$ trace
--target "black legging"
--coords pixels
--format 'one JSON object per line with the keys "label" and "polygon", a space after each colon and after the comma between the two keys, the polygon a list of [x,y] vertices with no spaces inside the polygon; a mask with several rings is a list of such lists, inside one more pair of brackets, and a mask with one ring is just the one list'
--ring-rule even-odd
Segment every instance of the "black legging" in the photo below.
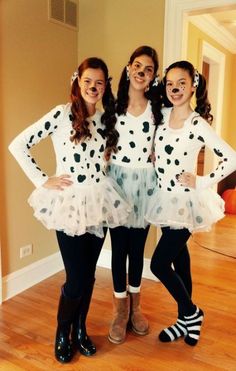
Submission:
{"label": "black legging", "polygon": [[114,289],[115,292],[122,292],[126,291],[126,263],[128,257],[128,281],[129,285],[136,287],[140,286],[141,282],[143,267],[143,261],[144,249],[147,236],[149,229],[149,225],[146,229],[140,228],[127,228],[122,226],[110,230],[111,239],[112,245],[112,273]]}
{"label": "black legging", "polygon": [[56,231],[57,238],[65,269],[66,275],[66,280],[64,287],[65,294],[69,297],[74,298],[80,297],[83,293],[87,285],[93,281],[95,274],[96,266],[103,244],[105,238],[99,238],[92,234],[87,233],[80,236],[67,236],[64,232]]}
{"label": "black legging", "polygon": [[[162,229],[162,235],[152,257],[151,264],[151,270],[154,274],[164,285],[176,301],[178,305],[179,315],[191,315],[195,307],[191,300],[192,288],[192,284],[190,266],[190,258],[186,244],[191,234],[187,229],[182,229],[176,230],[166,227]],[[175,270],[171,267],[173,263]]]}
{"label": "black legging", "polygon": [[180,251],[173,262],[173,264],[175,271],[180,277],[183,282],[186,289],[190,297],[192,297],[192,283],[191,270],[191,266],[190,257],[188,249],[187,244],[184,244],[181,251]]}

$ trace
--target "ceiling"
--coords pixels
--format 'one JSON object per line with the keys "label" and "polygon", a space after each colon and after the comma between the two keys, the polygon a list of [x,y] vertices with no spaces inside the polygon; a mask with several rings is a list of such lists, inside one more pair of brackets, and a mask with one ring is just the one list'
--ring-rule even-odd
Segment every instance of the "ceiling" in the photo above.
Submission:
{"label": "ceiling", "polygon": [[229,10],[224,9],[224,11],[218,11],[195,15],[189,15],[189,21],[194,24],[203,31],[214,39],[220,44],[230,51],[231,53],[236,54],[236,6],[235,6]]}
{"label": "ceiling", "polygon": [[214,13],[211,13],[211,15],[215,20],[215,21],[219,23],[220,26],[225,28],[225,30],[231,34],[235,39],[235,43],[236,41],[236,10],[231,10],[227,11]]}

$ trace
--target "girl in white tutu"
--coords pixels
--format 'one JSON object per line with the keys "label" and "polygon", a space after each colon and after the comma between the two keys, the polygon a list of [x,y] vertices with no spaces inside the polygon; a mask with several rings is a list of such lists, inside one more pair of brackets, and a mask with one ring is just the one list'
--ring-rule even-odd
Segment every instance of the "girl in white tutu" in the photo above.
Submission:
{"label": "girl in white tutu", "polygon": [[[118,152],[112,154],[107,174],[121,187],[132,206],[132,210],[126,223],[110,231],[112,243],[112,271],[114,290],[114,316],[109,331],[109,340],[118,345],[125,340],[128,320],[132,331],[136,334],[143,336],[148,333],[148,321],[142,313],[140,306],[140,291],[143,266],[143,257],[145,244],[150,224],[144,219],[147,202],[156,187],[156,176],[150,156],[152,151],[153,139],[156,126],[161,120],[160,101],[157,96],[157,84],[158,58],[155,50],[148,46],[141,46],[132,53],[128,64],[123,70],[119,84],[117,98],[117,121],[116,128],[119,133]],[[126,273],[126,263],[128,259],[128,268]]]}
{"label": "girl in white tutu", "polygon": [[[162,235],[151,260],[151,270],[162,282],[178,304],[178,318],[175,324],[163,330],[158,337],[164,342],[172,341],[180,337],[185,337],[185,342],[190,345],[195,345],[199,338],[201,325],[203,320],[203,311],[196,306],[191,300],[192,284],[190,266],[190,258],[186,244],[192,232],[206,231],[210,229],[212,224],[224,217],[224,203],[220,196],[210,188],[214,184],[228,175],[236,169],[236,152],[216,134],[209,124],[213,118],[210,112],[211,108],[207,97],[206,82],[203,76],[187,61],[182,61],[171,64],[166,70],[163,82],[163,95],[166,108],[163,109],[163,125],[158,126],[155,137],[155,165],[158,181],[157,188],[149,200],[146,216],[147,221],[161,227]],[[209,147],[219,159],[217,167],[209,174],[202,176],[196,176],[195,171],[199,152],[203,146]],[[196,107],[194,111],[191,107],[190,102],[194,93],[196,93]],[[175,270],[171,269],[173,263]]]}
{"label": "girl in white tutu", "polygon": [[[58,325],[55,344],[55,356],[59,362],[68,362],[72,359],[74,347],[78,349],[81,353],[88,356],[95,353],[96,349],[86,332],[85,322],[93,290],[96,265],[104,240],[107,226],[112,228],[126,222],[130,206],[123,200],[118,185],[106,176],[106,162],[112,151],[116,149],[118,134],[114,127],[116,120],[114,106],[114,99],[111,89],[107,66],[100,58],[88,58],[79,67],[77,72],[72,75],[71,96],[71,103],[57,106],[38,121],[18,135],[8,147],[26,174],[36,187],[28,200],[34,210],[34,214],[47,228],[56,230],[57,237],[66,272],[66,281],[62,289],[58,311]],[[49,176],[41,170],[30,154],[30,148],[38,143],[50,134],[56,155],[56,172],[55,176]],[[96,104],[102,99],[104,114],[96,110]]]}

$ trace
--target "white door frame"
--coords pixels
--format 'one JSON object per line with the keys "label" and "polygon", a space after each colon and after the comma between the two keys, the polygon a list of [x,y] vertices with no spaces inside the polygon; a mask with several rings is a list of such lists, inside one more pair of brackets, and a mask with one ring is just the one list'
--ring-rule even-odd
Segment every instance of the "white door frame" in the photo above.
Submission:
{"label": "white door frame", "polygon": [[163,66],[165,68],[172,63],[178,60],[183,59],[186,55],[187,28],[188,26],[188,16],[200,14],[216,10],[223,7],[227,8],[231,6],[235,8],[236,2],[235,0],[169,0],[165,0],[165,11],[164,34]]}
{"label": "white door frame", "polygon": [[[201,58],[201,66],[203,61],[207,62],[210,66],[209,73],[209,85],[208,90],[209,100],[212,106],[212,113],[214,117],[214,120],[212,125],[219,136],[221,135],[222,123],[222,106],[221,102],[223,101],[224,93],[224,86],[225,64],[225,55],[220,51],[211,45],[204,41],[203,41],[202,45]],[[212,168],[216,168],[217,160],[210,150],[206,149],[206,154],[204,164],[204,175],[210,172]],[[215,190],[217,190],[217,185],[215,185]],[[217,79],[215,78],[217,75]]]}
{"label": "white door frame", "polygon": [[[210,65],[209,84],[208,93],[209,97],[209,101],[211,102],[213,109],[214,121],[213,126],[216,131],[218,135],[221,135],[221,126],[222,108],[222,104],[219,103],[223,101],[224,93],[224,86],[225,64],[225,55],[220,51],[208,43],[203,41],[202,45],[201,66],[203,61],[205,61]],[[217,79],[215,78],[217,75]]]}
{"label": "white door frame", "polygon": [[[196,15],[213,12],[221,8],[228,9],[236,6],[236,0],[166,0],[165,6],[164,43],[163,64],[165,68],[172,63],[178,60],[185,59],[187,55],[188,27],[188,23],[191,16]],[[204,59],[210,64],[209,89],[209,99],[212,105],[214,118],[214,123],[213,125],[218,135],[221,135],[222,105],[218,103],[223,100],[224,88],[224,80],[225,58],[224,54],[206,42],[202,42],[201,59],[202,57],[201,64]],[[204,173],[207,173],[214,164],[213,156],[208,151],[208,156],[206,156],[209,160],[205,161],[204,168]],[[218,75],[217,79],[213,78]]]}
{"label": "white door frame", "polygon": [[[236,0],[169,0],[165,0],[165,10],[164,33],[163,62],[163,69],[164,69],[174,62],[186,58],[187,52],[188,26],[188,20],[191,15],[196,15],[203,14],[207,12],[213,12],[221,8],[235,7],[236,3]],[[159,239],[160,235],[158,228],[157,231],[157,240]],[[221,109],[221,105],[217,105],[219,110]],[[223,91],[222,89],[218,89],[218,91]],[[218,111],[219,116],[220,118],[220,112]],[[204,170],[205,172],[205,165]]]}

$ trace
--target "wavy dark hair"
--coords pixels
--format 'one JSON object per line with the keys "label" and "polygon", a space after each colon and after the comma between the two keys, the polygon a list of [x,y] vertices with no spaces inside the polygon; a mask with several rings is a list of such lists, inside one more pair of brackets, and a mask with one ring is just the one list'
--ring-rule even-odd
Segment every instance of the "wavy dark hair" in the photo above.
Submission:
{"label": "wavy dark hair", "polygon": [[[209,123],[211,124],[213,120],[213,115],[210,113],[211,109],[211,105],[208,99],[208,94],[206,86],[206,80],[203,75],[198,72],[199,76],[199,80],[198,85],[196,89],[196,106],[194,110],[196,112],[202,117]],[[166,96],[166,78],[169,71],[174,68],[179,68],[187,71],[188,72],[193,84],[195,75],[195,69],[193,65],[188,61],[182,60],[183,61],[178,61],[170,65],[165,71],[165,75],[162,81],[162,93],[164,106],[169,107],[173,106]]]}
{"label": "wavy dark hair", "polygon": [[[101,121],[105,127],[104,134],[106,138],[105,158],[108,160],[112,152],[117,152],[117,144],[119,135],[115,127],[116,122],[115,107],[115,99],[111,87],[111,78],[109,78],[108,68],[102,59],[94,57],[90,57],[83,61],[78,68],[78,77],[80,78],[85,70],[89,68],[95,69],[99,69],[103,71],[106,85],[102,100],[104,112],[101,117]],[[81,94],[80,88],[78,84],[78,79],[76,78],[72,83],[70,96],[72,104],[71,106],[72,118],[72,126],[75,132],[70,139],[76,143],[86,140],[87,138],[91,138],[91,134],[89,128],[89,122],[87,119],[89,116],[86,104]]]}
{"label": "wavy dark hair", "polygon": [[[149,86],[149,90],[144,93],[145,97],[151,102],[152,111],[154,118],[155,124],[157,125],[161,123],[163,117],[161,111],[160,84],[157,86],[152,86],[157,73],[159,66],[158,56],[156,50],[149,46],[141,46],[134,51],[131,56],[129,60],[128,65],[132,65],[132,64],[137,57],[144,55],[148,56],[152,59],[154,66],[154,77]],[[130,81],[127,80],[126,65],[122,72],[118,87],[116,109],[118,115],[126,114],[129,101],[129,96],[128,94]]]}

